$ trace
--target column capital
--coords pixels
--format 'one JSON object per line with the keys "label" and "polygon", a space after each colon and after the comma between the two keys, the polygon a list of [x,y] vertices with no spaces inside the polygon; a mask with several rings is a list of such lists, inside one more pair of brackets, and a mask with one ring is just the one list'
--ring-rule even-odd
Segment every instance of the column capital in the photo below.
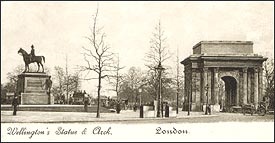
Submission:
{"label": "column capital", "polygon": [[248,68],[247,67],[243,67],[245,68],[242,68],[242,72],[245,73],[247,73]]}
{"label": "column capital", "polygon": [[208,72],[209,68],[207,67],[203,67],[202,70],[204,72]]}
{"label": "column capital", "polygon": [[216,66],[214,69],[214,72],[218,72],[219,70],[218,66],[217,68]]}
{"label": "column capital", "polygon": [[257,67],[255,67],[254,70],[254,72],[259,72],[259,68]]}

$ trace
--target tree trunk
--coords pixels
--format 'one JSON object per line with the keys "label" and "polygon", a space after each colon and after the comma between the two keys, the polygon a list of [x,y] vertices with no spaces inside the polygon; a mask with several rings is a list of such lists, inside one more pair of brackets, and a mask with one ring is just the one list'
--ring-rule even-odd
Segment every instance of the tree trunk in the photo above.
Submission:
{"label": "tree trunk", "polygon": [[179,86],[177,89],[176,102],[176,114],[178,114],[178,110],[179,106],[178,107],[179,103],[178,104],[179,96]]}
{"label": "tree trunk", "polygon": [[100,108],[99,110],[100,106],[100,97],[101,83],[101,73],[99,73],[98,87],[98,102],[97,109],[97,113],[96,117],[99,118],[100,118]]}

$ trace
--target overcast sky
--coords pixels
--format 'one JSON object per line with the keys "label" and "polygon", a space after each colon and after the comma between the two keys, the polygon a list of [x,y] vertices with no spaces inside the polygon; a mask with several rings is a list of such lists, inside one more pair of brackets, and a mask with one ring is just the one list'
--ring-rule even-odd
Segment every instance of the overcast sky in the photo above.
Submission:
{"label": "overcast sky", "polygon": [[[21,56],[16,53],[20,47],[30,52],[30,46],[34,44],[36,51],[36,55],[42,55],[46,57],[46,61],[45,65],[53,71],[53,66],[58,66],[65,67],[65,58],[67,53],[71,73],[78,63],[84,63],[83,56],[79,53],[83,52],[82,48],[88,40],[83,37],[90,35],[90,25],[98,3],[99,5],[99,25],[104,27],[103,31],[108,35],[106,41],[112,48],[112,50],[120,55],[121,65],[126,66],[124,72],[128,70],[131,66],[136,66],[144,69],[144,55],[149,49],[149,42],[156,24],[160,20],[164,29],[170,51],[175,53],[178,46],[181,61],[192,53],[192,46],[201,41],[206,40],[227,40],[250,41],[254,41],[254,53],[273,58],[274,48],[274,2],[182,2],[184,1],[171,2],[85,2],[1,2],[1,83],[6,82],[6,76],[7,72],[11,71],[18,65],[24,63]],[[92,91],[96,89],[96,85],[91,90],[91,84],[82,83],[83,87],[87,91]]]}

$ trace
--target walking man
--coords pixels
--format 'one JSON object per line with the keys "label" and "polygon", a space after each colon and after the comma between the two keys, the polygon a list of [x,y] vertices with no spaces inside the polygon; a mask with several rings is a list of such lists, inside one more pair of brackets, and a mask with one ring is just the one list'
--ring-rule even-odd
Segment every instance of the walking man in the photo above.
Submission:
{"label": "walking man", "polygon": [[16,115],[18,103],[18,98],[15,94],[15,98],[14,96],[12,104],[13,108],[13,115]]}
{"label": "walking man", "polygon": [[85,112],[88,112],[88,106],[89,102],[88,104],[89,101],[88,96],[85,91],[84,89],[84,108]]}

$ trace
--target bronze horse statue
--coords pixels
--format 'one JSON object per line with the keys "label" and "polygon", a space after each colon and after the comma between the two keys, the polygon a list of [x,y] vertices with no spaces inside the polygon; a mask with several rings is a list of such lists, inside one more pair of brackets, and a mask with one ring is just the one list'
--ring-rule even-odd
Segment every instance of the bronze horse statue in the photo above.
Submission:
{"label": "bronze horse statue", "polygon": [[39,72],[40,66],[41,65],[43,69],[42,73],[43,71],[44,73],[44,68],[42,63],[42,59],[43,60],[45,64],[45,57],[43,56],[36,56],[32,57],[32,58],[31,60],[31,55],[27,53],[24,49],[20,48],[18,51],[18,54],[21,53],[23,57],[24,63],[25,61],[25,68],[24,72],[29,72],[29,65],[30,63],[34,63],[36,62],[38,66],[38,68],[37,72]]}

